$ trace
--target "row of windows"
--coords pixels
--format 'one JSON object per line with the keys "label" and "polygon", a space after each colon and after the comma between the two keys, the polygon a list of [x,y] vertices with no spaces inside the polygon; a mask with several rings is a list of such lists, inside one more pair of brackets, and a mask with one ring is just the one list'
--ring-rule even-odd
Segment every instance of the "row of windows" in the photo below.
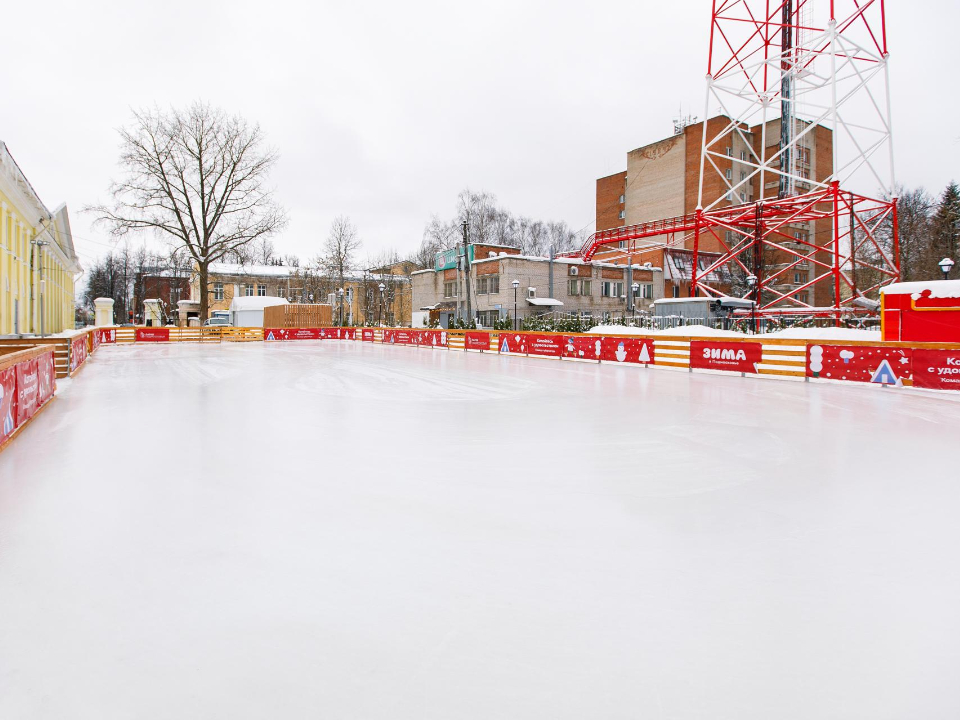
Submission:
{"label": "row of windows", "polygon": [[[267,286],[263,284],[252,285],[240,285],[240,296],[252,297],[255,296],[265,297],[267,293]],[[214,282],[213,297],[215,301],[222,301],[225,299],[224,286],[224,282]],[[278,296],[284,296],[283,288],[281,286],[278,290]]]}

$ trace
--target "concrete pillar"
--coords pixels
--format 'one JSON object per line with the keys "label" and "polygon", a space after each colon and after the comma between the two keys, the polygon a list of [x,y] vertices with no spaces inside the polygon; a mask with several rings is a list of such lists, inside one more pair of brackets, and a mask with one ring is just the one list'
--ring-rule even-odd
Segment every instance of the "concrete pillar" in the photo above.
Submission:
{"label": "concrete pillar", "polygon": [[114,325],[113,313],[115,301],[111,298],[97,298],[94,300],[95,310],[95,327],[111,326]]}

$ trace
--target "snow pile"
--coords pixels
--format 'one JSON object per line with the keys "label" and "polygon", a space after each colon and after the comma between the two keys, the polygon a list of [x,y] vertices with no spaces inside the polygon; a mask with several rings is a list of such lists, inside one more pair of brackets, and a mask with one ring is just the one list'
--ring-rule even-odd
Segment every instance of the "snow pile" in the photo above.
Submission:
{"label": "snow pile", "polygon": [[914,300],[919,299],[925,291],[929,291],[929,298],[943,299],[950,298],[960,298],[960,280],[940,280],[936,281],[924,281],[897,283],[881,288],[880,292],[884,294],[910,294]]}

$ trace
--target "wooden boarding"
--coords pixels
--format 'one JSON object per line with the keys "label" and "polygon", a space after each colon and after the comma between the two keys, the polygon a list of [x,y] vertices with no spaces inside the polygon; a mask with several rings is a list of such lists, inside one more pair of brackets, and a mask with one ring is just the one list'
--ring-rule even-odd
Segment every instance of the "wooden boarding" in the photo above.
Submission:
{"label": "wooden boarding", "polygon": [[275,329],[288,328],[316,328],[331,327],[333,323],[333,309],[331,305],[323,304],[290,304],[272,306],[264,308],[264,322],[263,327]]}

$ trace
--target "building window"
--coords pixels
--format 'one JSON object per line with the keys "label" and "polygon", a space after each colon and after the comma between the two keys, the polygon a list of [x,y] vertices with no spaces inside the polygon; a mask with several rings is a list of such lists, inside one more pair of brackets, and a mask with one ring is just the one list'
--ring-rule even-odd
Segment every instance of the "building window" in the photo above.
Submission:
{"label": "building window", "polygon": [[799,272],[795,272],[794,275],[794,284],[798,284],[796,285],[802,284],[803,280],[802,275],[803,274]]}
{"label": "building window", "polygon": [[277,291],[277,296],[280,297],[284,297],[285,295],[284,289],[282,286],[278,286]]}
{"label": "building window", "polygon": [[619,201],[622,205],[625,201],[625,195],[621,194],[621,196],[619,197]]}
{"label": "building window", "polygon": [[645,299],[653,299],[653,284],[640,284],[640,298]]}
{"label": "building window", "polygon": [[619,241],[618,244],[618,249],[626,249],[627,247],[627,241]]}
{"label": "building window", "polygon": [[747,177],[747,173],[745,171],[741,171],[740,174],[740,178],[741,182],[745,181]]}
{"label": "building window", "polygon": [[591,280],[575,279],[568,279],[568,295],[573,296],[587,296],[591,295]]}
{"label": "building window", "polygon": [[621,209],[619,213],[619,219],[625,219],[625,210]]}
{"label": "building window", "polygon": [[728,167],[725,171],[725,176],[727,180],[732,180],[733,174],[732,169]]}
{"label": "building window", "polygon": [[264,297],[265,297],[267,293],[266,290],[266,285],[260,283],[257,287],[257,296]]}
{"label": "building window", "polygon": [[220,301],[224,300],[224,286],[222,282],[214,282],[214,301]]}
{"label": "building window", "polygon": [[747,155],[746,151],[742,150],[740,153],[740,157],[741,161],[746,161],[747,159]]}
{"label": "building window", "polygon": [[729,147],[726,147],[726,155],[729,157],[733,157],[733,151],[732,147],[727,146]]}
{"label": "building window", "polygon": [[489,311],[480,311],[478,314],[478,319],[481,326],[488,327],[493,327],[495,321],[499,319],[500,314],[498,310],[491,310]]}
{"label": "building window", "polygon": [[499,293],[499,275],[490,275],[488,276],[484,276],[477,279],[477,295],[494,294]]}
{"label": "building window", "polygon": [[443,291],[443,296],[446,298],[453,297],[457,297],[457,282],[455,281],[444,282]]}
{"label": "building window", "polygon": [[604,281],[602,284],[602,290],[601,295],[604,297],[619,298],[624,292],[624,286],[623,282]]}
{"label": "building window", "polygon": [[242,286],[243,293],[242,294],[247,297],[253,297],[255,293],[255,286],[251,284],[252,285],[248,285]]}
{"label": "building window", "polygon": [[675,299],[680,297],[680,290],[679,286],[674,285],[672,289],[672,295]]}

